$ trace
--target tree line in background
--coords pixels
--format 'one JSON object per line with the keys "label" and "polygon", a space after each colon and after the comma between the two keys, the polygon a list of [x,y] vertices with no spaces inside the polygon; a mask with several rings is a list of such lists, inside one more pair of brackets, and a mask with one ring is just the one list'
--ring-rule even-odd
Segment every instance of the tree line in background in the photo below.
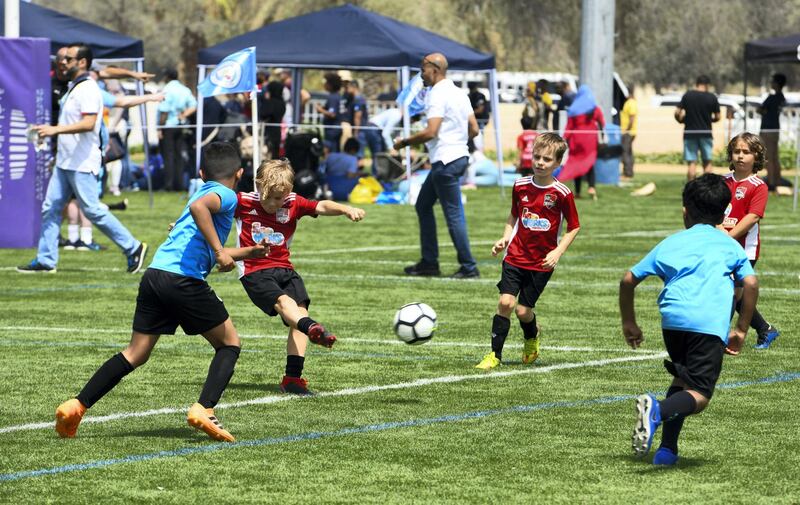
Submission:
{"label": "tree line in background", "polygon": [[[739,91],[743,76],[743,46],[747,40],[796,33],[800,24],[800,0],[703,0],[616,0],[615,69],[627,82],[649,83],[657,88],[690,86],[698,74],[708,74],[718,90]],[[428,0],[424,2],[398,2],[394,0],[350,0],[352,4],[426,29],[495,55],[498,70],[521,71],[560,71],[578,73],[580,45],[581,0]],[[147,69],[154,72],[171,65],[180,69],[186,82],[192,85],[196,82],[197,50],[273,22],[342,4],[333,0],[105,0],[101,9],[93,0],[34,0],[39,4],[86,20],[144,41]],[[800,70],[788,65],[776,66],[753,65],[749,74],[751,85],[765,85],[771,72],[780,70],[789,76],[789,88],[796,88]]]}

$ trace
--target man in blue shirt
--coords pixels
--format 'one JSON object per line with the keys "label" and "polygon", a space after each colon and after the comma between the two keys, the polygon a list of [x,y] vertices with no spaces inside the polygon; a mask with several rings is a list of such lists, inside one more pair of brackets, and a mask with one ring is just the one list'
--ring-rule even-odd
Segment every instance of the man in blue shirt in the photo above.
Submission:
{"label": "man in blue shirt", "polygon": [[164,160],[165,180],[165,191],[180,191],[184,188],[182,154],[184,148],[183,129],[179,127],[185,123],[187,118],[196,112],[197,101],[189,88],[182,84],[178,79],[178,72],[174,69],[168,69],[165,73],[165,77],[168,81],[162,91],[165,96],[164,100],[158,107],[159,114],[158,125],[165,128],[158,130],[161,152]]}
{"label": "man in blue shirt", "polygon": [[[657,465],[675,465],[678,459],[677,443],[684,417],[700,413],[709,403],[721,370],[723,356],[727,344],[732,352],[738,352],[747,332],[758,294],[757,279],[744,251],[735,240],[716,228],[722,221],[731,196],[723,178],[714,174],[706,174],[687,183],[683,191],[683,211],[686,230],[675,234],[662,241],[622,278],[619,297],[623,332],[626,342],[633,348],[638,348],[643,340],[642,332],[636,322],[634,310],[634,289],[647,276],[656,275],[664,281],[664,287],[658,298],[664,341],[671,361],[664,360],[665,367],[675,377],[663,401],[658,401],[653,395],[643,394],[636,399],[637,419],[632,438],[632,446],[636,456],[644,456],[649,450],[658,426],[664,424],[661,444],[652,462]],[[743,283],[742,309],[735,328],[729,333],[734,297],[734,279]]]}
{"label": "man in blue shirt", "polygon": [[141,279],[134,318],[132,336],[127,348],[109,359],[99,368],[76,397],[61,404],[56,411],[56,431],[61,437],[74,438],[84,413],[110,391],[130,372],[147,362],[151,352],[162,334],[174,334],[179,325],[189,335],[201,334],[216,350],[198,401],[189,410],[186,422],[215,440],[233,442],[234,438],[219,422],[213,411],[232,376],[241,346],[238,334],[222,302],[205,280],[216,263],[221,272],[233,270],[236,261],[249,257],[265,257],[269,250],[263,245],[232,249],[223,247],[232,226],[237,197],[233,189],[241,178],[243,172],[236,148],[230,144],[215,141],[204,148],[204,168],[200,171],[205,183],[190,199],[167,239],[159,248],[151,264]]}

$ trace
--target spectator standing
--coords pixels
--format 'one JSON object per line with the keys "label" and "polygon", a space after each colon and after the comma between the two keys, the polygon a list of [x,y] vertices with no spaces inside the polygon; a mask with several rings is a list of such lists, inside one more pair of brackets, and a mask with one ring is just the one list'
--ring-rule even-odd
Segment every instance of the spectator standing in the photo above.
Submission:
{"label": "spectator standing", "polygon": [[99,87],[95,81],[90,78],[88,70],[92,61],[92,52],[90,47],[80,42],[69,46],[60,64],[64,65],[63,73],[71,82],[62,102],[58,125],[40,125],[36,127],[40,137],[58,136],[58,149],[55,168],[49,182],[42,208],[42,223],[37,256],[30,264],[16,269],[23,273],[55,273],[58,260],[58,238],[62,212],[72,194],[76,196],[80,207],[89,220],[118,245],[128,258],[128,273],[138,272],[144,263],[148,245],[135,239],[127,229],[100,203],[97,178],[101,168],[100,131],[102,120],[103,103]]}
{"label": "spectator standing", "polygon": [[553,119],[553,131],[559,134],[560,128],[560,116],[561,111],[566,111],[575,99],[575,92],[571,90],[570,84],[565,81],[560,81],[557,86],[557,88],[560,98]]}
{"label": "spectator standing", "polygon": [[539,105],[539,123],[533,126],[538,130],[549,130],[550,126],[550,117],[553,110],[553,99],[548,90],[549,82],[544,79],[539,79],[536,84],[536,89],[535,98]]}
{"label": "spectator standing", "polygon": [[266,86],[266,98],[263,102],[263,107],[259,111],[260,120],[267,123],[264,130],[266,135],[266,139],[271,158],[275,159],[279,157],[281,142],[281,124],[285,115],[286,109],[286,103],[283,98],[284,84],[278,81],[270,81]]}
{"label": "spectator standing", "polygon": [[372,172],[373,176],[377,176],[377,162],[378,154],[386,151],[393,144],[392,139],[393,132],[402,119],[402,112],[397,108],[390,108],[370,118],[363,132],[364,140],[369,147],[372,157]]}
{"label": "spectator standing", "polygon": [[466,170],[469,162],[468,141],[478,135],[479,128],[468,98],[446,75],[448,64],[444,54],[433,53],[424,57],[421,63],[422,82],[431,88],[426,97],[427,125],[425,129],[407,138],[397,138],[394,144],[395,149],[426,142],[430,154],[431,170],[421,187],[415,206],[420,226],[421,258],[419,262],[404,269],[406,275],[421,276],[440,276],[434,204],[439,199],[461,267],[451,276],[457,279],[476,278],[480,275],[470,249],[467,227],[461,198],[460,179]]}
{"label": "spectator standing", "polygon": [[762,116],[760,135],[767,149],[767,183],[770,191],[775,191],[781,182],[781,174],[779,143],[780,131],[780,112],[786,101],[782,91],[787,82],[784,74],[777,73],[772,76],[771,83],[772,93],[765,99],[758,111]]}
{"label": "spectator standing", "polygon": [[489,121],[490,117],[491,107],[486,97],[478,88],[478,82],[469,82],[468,86],[469,90],[468,96],[480,131],[482,132]]}
{"label": "spectator standing", "polygon": [[623,168],[623,176],[627,178],[632,178],[634,174],[634,159],[632,145],[637,133],[638,115],[638,105],[634,96],[634,86],[630,85],[629,90],[629,94],[622,108],[620,116],[620,124],[622,135],[621,141],[623,152],[622,158]]}
{"label": "spectator standing", "polygon": [[674,116],[677,121],[685,125],[684,136],[684,158],[687,164],[687,180],[693,180],[696,175],[697,152],[700,151],[704,173],[710,173],[713,144],[712,123],[720,120],[720,107],[716,96],[709,92],[710,78],[701,74],[696,80],[695,88],[685,93],[675,111]]}
{"label": "spectator standing", "polygon": [[594,165],[597,159],[598,143],[598,133],[604,128],[605,124],[603,113],[597,105],[591,89],[586,85],[581,85],[573,102],[567,110],[568,118],[564,138],[569,144],[569,156],[559,176],[559,180],[575,179],[575,197],[580,199],[581,183],[581,177],[586,176],[589,187],[588,192],[593,199],[597,198],[595,183]]}
{"label": "spectator standing", "polygon": [[[366,99],[360,92],[360,86],[357,80],[352,80],[347,83],[346,90],[349,97],[348,104],[348,120],[352,126],[352,136],[358,140],[360,146],[357,155],[360,160],[364,155],[364,147],[367,143],[365,133],[363,127],[368,125],[369,121],[369,113]],[[370,145],[371,155],[374,161],[377,154]]]}
{"label": "spectator standing", "polygon": [[328,94],[324,106],[316,105],[316,109],[323,117],[322,122],[324,129],[324,139],[323,143],[327,154],[331,152],[340,152],[339,145],[342,133],[341,129],[342,117],[340,110],[342,103],[342,97],[340,93],[342,85],[342,78],[337,74],[332,72],[325,74],[325,80],[324,87]]}
{"label": "spectator standing", "polygon": [[178,80],[178,72],[171,68],[165,71],[165,76],[168,81],[162,91],[166,98],[158,107],[159,116],[157,124],[161,127],[158,132],[161,152],[164,160],[165,180],[164,190],[169,191],[179,191],[184,190],[182,153],[185,147],[181,125],[185,124],[187,118],[196,112],[197,103],[192,91]]}

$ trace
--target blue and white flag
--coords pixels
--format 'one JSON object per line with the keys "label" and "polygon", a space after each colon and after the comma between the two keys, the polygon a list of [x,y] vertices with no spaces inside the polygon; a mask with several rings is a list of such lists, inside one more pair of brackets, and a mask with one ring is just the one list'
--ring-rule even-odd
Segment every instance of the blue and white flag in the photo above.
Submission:
{"label": "blue and white flag", "polygon": [[222,60],[198,87],[199,93],[207,97],[228,93],[249,92],[256,87],[256,58],[255,47],[249,47],[228,56]]}
{"label": "blue and white flag", "polygon": [[425,87],[420,72],[415,77],[410,80],[407,86],[402,89],[398,95],[396,101],[404,109],[408,109],[409,117],[425,112],[425,98],[430,88]]}

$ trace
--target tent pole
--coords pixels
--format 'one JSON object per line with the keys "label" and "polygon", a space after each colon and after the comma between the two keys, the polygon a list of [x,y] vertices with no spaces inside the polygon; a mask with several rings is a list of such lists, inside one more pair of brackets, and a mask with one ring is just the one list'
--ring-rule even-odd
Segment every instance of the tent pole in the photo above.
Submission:
{"label": "tent pole", "polygon": [[745,54],[744,69],[744,89],[743,93],[744,103],[744,130],[746,133],[747,129],[748,110],[747,97],[748,72],[748,67],[746,55]]}
{"label": "tent pole", "polygon": [[[142,124],[142,132],[144,159],[144,171],[146,178],[148,188],[149,200],[149,208],[153,209],[154,201],[152,183],[149,167],[149,152],[148,125],[146,104],[142,104],[139,106],[140,116],[140,120]],[[144,95],[144,86],[141,80],[137,80],[136,83],[137,94],[141,96]],[[143,72],[143,59],[140,59],[135,62],[136,70],[139,72]]]}
{"label": "tent pole", "polygon": [[253,186],[254,192],[258,191],[256,184],[256,175],[260,160],[261,138],[259,133],[258,112],[257,98],[258,92],[257,85],[251,92],[252,138],[253,136],[253,156],[252,160],[253,166]]}
{"label": "tent pole", "polygon": [[[291,117],[292,124],[288,126],[291,127],[296,126],[300,124],[303,112],[302,107],[303,107],[301,98],[302,90],[303,70],[299,68],[293,68],[291,72],[292,74],[291,103],[292,101],[292,119]],[[278,152],[273,155],[277,156]]]}
{"label": "tent pole", "polygon": [[199,177],[199,172],[201,161],[202,135],[202,128],[204,120],[203,115],[203,103],[204,97],[200,91],[199,86],[205,79],[206,65],[198,65],[198,76],[197,107],[195,131],[196,142],[195,157],[195,178]]}
{"label": "tent pole", "polygon": [[499,105],[496,74],[496,69],[489,70],[489,79],[490,99],[491,103],[493,124],[495,132],[496,152],[496,160],[498,168],[498,178],[501,197],[505,199],[505,190],[503,178],[504,173],[503,168],[503,153],[501,141],[501,137],[499,115]]}
{"label": "tent pole", "polygon": [[[403,126],[404,138],[408,138],[410,135],[410,120],[408,106],[403,106]],[[400,74],[401,80],[399,89],[403,89],[408,85],[410,78],[410,70],[408,66],[402,66]],[[405,147],[405,156],[406,176],[410,186],[411,180],[411,157],[410,146]],[[410,198],[408,202],[410,204]]]}

